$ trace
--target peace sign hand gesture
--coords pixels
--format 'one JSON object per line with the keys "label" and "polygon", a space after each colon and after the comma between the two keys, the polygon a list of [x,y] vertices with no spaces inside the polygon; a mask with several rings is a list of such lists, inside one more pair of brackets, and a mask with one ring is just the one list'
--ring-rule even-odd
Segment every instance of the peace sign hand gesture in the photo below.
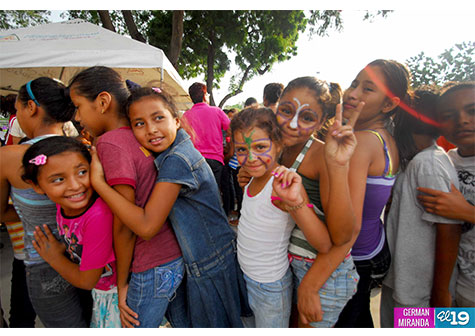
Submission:
{"label": "peace sign hand gesture", "polygon": [[342,119],[343,110],[341,104],[337,104],[334,123],[329,128],[325,140],[324,152],[327,165],[346,166],[349,162],[353,154],[357,144],[357,141],[354,133],[353,128],[358,118],[365,103],[364,102],[360,102],[353,112],[347,123],[343,126]]}

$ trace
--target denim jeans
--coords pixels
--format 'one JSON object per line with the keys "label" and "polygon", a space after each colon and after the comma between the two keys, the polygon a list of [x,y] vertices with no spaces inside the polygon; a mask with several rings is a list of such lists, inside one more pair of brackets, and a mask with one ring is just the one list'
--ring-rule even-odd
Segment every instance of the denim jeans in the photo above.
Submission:
{"label": "denim jeans", "polygon": [[292,274],[290,266],[283,278],[274,282],[268,283],[262,283],[253,280],[244,274],[248,295],[249,305],[254,313],[254,317],[243,318],[243,323],[246,328],[288,328],[291,310],[293,285],[292,287]]}
{"label": "denim jeans", "polygon": [[[184,299],[184,294],[177,295],[177,290],[183,291],[185,289],[179,285],[183,282],[184,268],[183,258],[180,257],[166,264],[138,273],[132,273],[127,294],[127,304],[133,311],[137,313],[140,324],[137,328],[158,328],[160,325],[168,309],[171,316],[169,319],[173,327],[188,327],[187,319],[186,304],[178,301]],[[181,307],[181,314],[179,308]]]}
{"label": "denim jeans", "polygon": [[[84,328],[89,327],[89,322],[84,315],[88,315],[90,320],[92,311],[84,312],[84,307],[81,302],[84,297],[82,297],[81,291],[74,287],[65,280],[52,268],[46,262],[40,264],[32,265],[26,267],[26,274],[28,290],[31,302],[35,311],[45,327],[50,328],[66,328],[77,327]],[[89,291],[89,299],[92,304],[92,298]]]}
{"label": "denim jeans", "polygon": [[391,259],[389,248],[386,240],[382,250],[370,260],[363,260],[355,261],[356,268],[360,278],[356,293],[346,305],[342,311],[335,327],[340,328],[373,328],[374,326],[370,308],[370,300],[371,290],[376,287],[381,286],[383,280],[389,270]]}
{"label": "denim jeans", "polygon": [[[339,316],[345,305],[356,292],[359,276],[356,270],[352,257],[348,256],[338,267],[326,281],[319,291],[321,306],[323,313],[323,317],[322,321],[309,323],[311,326],[317,328],[330,328],[334,326]],[[294,274],[294,302],[297,302],[297,290],[300,282],[312,265],[312,263],[304,260],[293,259],[291,263],[292,270]]]}

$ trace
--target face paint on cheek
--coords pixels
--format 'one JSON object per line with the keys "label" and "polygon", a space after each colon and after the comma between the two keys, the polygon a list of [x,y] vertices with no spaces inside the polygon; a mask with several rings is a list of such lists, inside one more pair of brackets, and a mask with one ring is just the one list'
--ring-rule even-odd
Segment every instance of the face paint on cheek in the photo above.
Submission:
{"label": "face paint on cheek", "polygon": [[297,108],[295,115],[292,119],[290,123],[290,127],[294,129],[297,129],[298,127],[298,118],[303,108],[309,106],[309,104],[304,104],[302,105],[299,100],[295,97],[294,96],[294,101],[296,102],[298,107]]}

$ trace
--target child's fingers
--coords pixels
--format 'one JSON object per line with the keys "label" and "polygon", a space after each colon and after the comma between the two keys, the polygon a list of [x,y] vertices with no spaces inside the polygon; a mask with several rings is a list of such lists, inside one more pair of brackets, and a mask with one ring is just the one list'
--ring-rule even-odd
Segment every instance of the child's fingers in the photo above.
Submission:
{"label": "child's fingers", "polygon": [[53,235],[52,232],[49,227],[45,224],[43,225],[43,229],[47,239],[49,240],[56,239]]}
{"label": "child's fingers", "polygon": [[342,118],[342,114],[343,110],[342,105],[341,103],[336,105],[335,116],[335,122],[338,121],[341,125]]}
{"label": "child's fingers", "polygon": [[354,127],[356,123],[365,104],[364,102],[360,102],[354,110],[351,115],[346,125],[351,125],[349,126]]}

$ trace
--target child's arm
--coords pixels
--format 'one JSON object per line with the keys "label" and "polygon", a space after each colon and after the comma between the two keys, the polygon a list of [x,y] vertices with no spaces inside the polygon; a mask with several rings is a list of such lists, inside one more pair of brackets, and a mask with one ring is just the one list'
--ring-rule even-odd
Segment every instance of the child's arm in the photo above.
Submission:
{"label": "child's arm", "polygon": [[[138,316],[136,313],[129,308],[126,302],[128,287],[128,278],[130,271],[130,266],[132,261],[134,248],[136,239],[136,235],[125,225],[120,220],[117,216],[114,216],[113,232],[114,248],[116,258],[117,282],[120,315],[122,326],[130,328],[134,325],[139,325]],[[112,188],[116,190],[133,204],[135,204],[135,190],[129,185],[116,185]]]}
{"label": "child's arm", "polygon": [[297,173],[293,172],[282,166],[275,168],[273,173],[275,177],[273,183],[273,190],[281,199],[285,204],[284,210],[288,211],[305,236],[309,243],[318,251],[324,253],[328,252],[332,245],[328,231],[324,223],[318,217],[312,207],[308,207],[308,197],[303,187],[301,178]]}
{"label": "child's arm", "polygon": [[38,226],[34,233],[35,240],[33,240],[33,246],[42,258],[67,281],[74,286],[83,289],[90,290],[95,287],[103,272],[103,268],[95,269],[84,271],[79,271],[79,265],[74,263],[65,256],[64,254],[66,247],[55,238],[47,225],[43,225],[43,229],[46,235],[45,235]]}
{"label": "child's arm", "polygon": [[461,220],[465,222],[475,223],[475,206],[466,201],[462,193],[451,183],[451,192],[445,192],[438,190],[427,188],[417,188],[417,190],[424,194],[419,194],[418,198],[420,202],[424,207],[426,211],[447,218]]}
{"label": "child's arm", "polygon": [[356,236],[348,243],[341,246],[333,246],[328,253],[319,253],[314,262],[303,278],[298,288],[297,297],[297,303],[300,320],[303,324],[307,324],[311,322],[317,322],[322,320],[323,314],[320,301],[319,291],[320,289],[345,258],[354,242],[357,236]]}
{"label": "child's arm", "polygon": [[321,186],[325,189],[328,184],[328,198],[323,201],[326,221],[332,240],[335,245],[341,245],[349,242],[352,237],[356,224],[356,220],[350,195],[350,189],[348,181],[349,169],[349,164],[357,145],[357,141],[353,129],[356,122],[365,103],[361,101],[345,125],[343,125],[342,118],[342,108],[340,104],[336,107],[335,121],[329,128],[327,134],[324,147],[325,171],[320,173]]}
{"label": "child's arm", "polygon": [[14,205],[9,204],[9,198],[11,186],[8,179],[7,172],[12,171],[11,162],[17,162],[22,159],[17,155],[15,153],[10,146],[5,146],[0,149],[1,160],[0,161],[0,217],[2,222],[19,222],[20,220],[13,206]]}
{"label": "child's arm", "polygon": [[450,307],[452,304],[452,299],[449,290],[449,284],[456,261],[461,233],[461,225],[457,224],[446,224],[436,223],[437,230],[436,237],[435,262],[434,267],[434,273],[430,304],[431,307]]}
{"label": "child's arm", "polygon": [[120,220],[136,234],[146,240],[150,239],[157,234],[165,222],[178,196],[181,185],[173,183],[163,182],[156,183],[145,207],[145,209],[141,208],[130,202],[118,192],[109,186],[105,180],[101,164],[95,149],[91,149],[92,158],[90,174],[91,178],[91,182],[95,190],[108,205],[114,214],[118,216]]}

